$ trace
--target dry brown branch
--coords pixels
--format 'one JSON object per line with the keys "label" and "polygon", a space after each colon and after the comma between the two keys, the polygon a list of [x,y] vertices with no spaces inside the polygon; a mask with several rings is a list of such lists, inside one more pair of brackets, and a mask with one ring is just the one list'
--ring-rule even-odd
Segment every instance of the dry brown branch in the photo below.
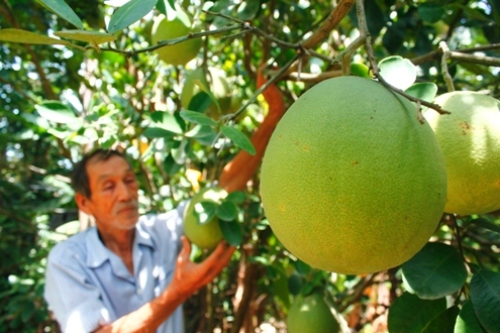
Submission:
{"label": "dry brown branch", "polygon": [[300,72],[300,77],[298,72],[292,72],[286,75],[284,78],[285,79],[297,81],[314,83],[323,81],[323,80],[335,77],[341,76],[343,75],[341,70],[333,70],[331,71],[327,71],[316,74]]}
{"label": "dry brown branch", "polygon": [[[450,50],[449,55],[449,59],[454,60],[461,62],[475,63],[475,64],[491,66],[500,66],[500,58],[493,57],[480,55],[472,55],[468,53],[489,51],[491,50],[500,49],[500,43],[495,43],[472,48],[461,49],[455,50]],[[421,56],[411,59],[413,64],[417,65],[434,60],[439,60],[443,52],[442,49],[438,49]]]}
{"label": "dry brown branch", "polygon": [[307,39],[301,43],[302,47],[306,49],[310,48],[316,45],[321,41],[326,38],[329,34],[339,23],[347,14],[356,1],[354,0],[341,0],[338,4],[329,15],[322,25]]}

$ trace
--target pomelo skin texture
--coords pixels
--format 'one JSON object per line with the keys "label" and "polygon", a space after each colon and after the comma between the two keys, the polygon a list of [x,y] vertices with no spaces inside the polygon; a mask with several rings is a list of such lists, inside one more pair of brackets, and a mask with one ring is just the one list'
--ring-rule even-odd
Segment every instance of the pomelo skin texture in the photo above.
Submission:
{"label": "pomelo skin texture", "polygon": [[450,92],[437,97],[434,102],[452,114],[440,116],[436,111],[429,109],[423,114],[435,132],[445,158],[448,178],[447,200],[444,210],[449,213],[464,215],[488,213],[500,209],[500,102],[493,97],[473,92]]}
{"label": "pomelo skin texture", "polygon": [[[191,23],[189,18],[184,13],[184,16],[168,21],[164,15],[161,15],[155,18],[152,29],[152,44],[155,45],[159,42],[184,36],[197,31],[191,29]],[[199,38],[192,39],[175,44],[159,48],[160,49],[155,50],[161,60],[168,64],[177,65],[184,65],[191,60],[196,57],[202,46],[202,40]]]}
{"label": "pomelo skin texture", "polygon": [[372,80],[350,76],[326,80],[309,89],[291,106],[278,125],[271,138],[263,159],[260,192],[265,213],[275,235],[292,254],[315,268],[345,274],[360,274],[380,271],[394,267],[408,260],[423,247],[438,226],[446,198],[446,178],[444,158],[431,128],[425,121],[421,123],[418,119],[416,107],[407,100]]}
{"label": "pomelo skin texture", "polygon": [[203,249],[213,250],[219,242],[223,240],[223,235],[219,225],[219,221],[217,217],[214,218],[208,222],[201,224],[198,221],[195,211],[203,210],[198,204],[205,202],[220,203],[222,199],[226,197],[227,193],[224,189],[216,187],[211,188],[206,188],[202,189],[195,194],[186,208],[184,214],[184,231],[187,238],[194,244]]}
{"label": "pomelo skin texture", "polygon": [[331,312],[328,306],[319,292],[314,292],[307,296],[298,296],[290,307],[287,317],[287,329],[288,333],[335,333],[340,331],[340,326],[339,324]]}

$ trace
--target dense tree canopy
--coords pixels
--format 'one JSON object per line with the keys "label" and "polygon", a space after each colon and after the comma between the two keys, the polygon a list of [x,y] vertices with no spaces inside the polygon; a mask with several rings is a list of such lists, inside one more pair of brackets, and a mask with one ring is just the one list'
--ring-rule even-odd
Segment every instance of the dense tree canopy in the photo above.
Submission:
{"label": "dense tree canopy", "polygon": [[[500,98],[500,0],[406,0],[346,1],[222,0],[206,1],[146,0],[114,1],[110,0],[62,1],[0,0],[0,249],[2,256],[0,268],[0,332],[56,332],[42,297],[45,257],[52,246],[78,230],[88,219],[78,215],[68,179],[69,171],[84,152],[96,147],[122,147],[134,160],[134,169],[141,184],[141,212],[165,211],[217,180],[223,166],[242,149],[253,152],[248,139],[271,108],[291,105],[305,90],[325,79],[342,75],[361,75],[383,80],[379,72],[385,58],[396,60],[398,73],[405,73],[409,60],[416,72],[416,81],[433,83],[438,95],[451,90],[479,91]],[[420,332],[499,332],[500,284],[498,238],[500,230],[499,214],[460,216],[446,214],[432,239],[442,244],[427,246],[404,267],[365,276],[343,276],[313,269],[290,255],[273,235],[259,200],[259,177],[258,173],[244,190],[232,196],[233,207],[226,219],[234,223],[224,236],[240,249],[223,275],[187,302],[185,308],[188,332],[212,332],[216,327],[225,332],[253,332],[273,327],[284,332],[286,314],[295,296],[321,287],[346,327],[363,332],[386,332],[388,321],[394,332],[421,326]],[[192,17],[193,33],[153,44],[151,37],[154,19],[163,13],[167,18]],[[191,38],[203,41],[197,56],[182,66],[164,63],[154,50],[172,48]],[[190,74],[201,68],[204,73],[223,73],[222,96],[212,74],[191,84],[193,99],[181,101]],[[416,287],[410,282],[418,273],[437,285]],[[275,93],[261,94],[268,85],[279,88]],[[206,255],[198,250],[196,260]],[[426,308],[418,317],[412,314]],[[422,98],[423,105],[433,102]],[[429,253],[438,253],[429,260]]]}

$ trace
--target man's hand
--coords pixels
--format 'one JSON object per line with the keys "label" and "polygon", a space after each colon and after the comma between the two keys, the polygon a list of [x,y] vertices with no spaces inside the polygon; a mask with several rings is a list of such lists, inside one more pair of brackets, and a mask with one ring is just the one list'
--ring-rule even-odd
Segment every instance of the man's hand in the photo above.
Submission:
{"label": "man's hand", "polygon": [[191,245],[188,239],[184,236],[181,237],[182,249],[178,256],[173,279],[170,285],[182,294],[188,297],[214,279],[230,261],[231,257],[235,250],[235,247],[230,246],[223,240],[204,261],[200,263],[195,263],[190,260]]}
{"label": "man's hand", "polygon": [[185,236],[182,236],[182,249],[178,256],[173,279],[160,296],[128,315],[122,317],[110,325],[101,328],[95,333],[127,333],[152,332],[157,329],[159,325],[167,319],[177,307],[181,305],[188,297],[214,279],[230,261],[231,257],[236,249],[225,242],[221,242],[207,258],[202,263],[194,263],[190,260],[191,244]]}

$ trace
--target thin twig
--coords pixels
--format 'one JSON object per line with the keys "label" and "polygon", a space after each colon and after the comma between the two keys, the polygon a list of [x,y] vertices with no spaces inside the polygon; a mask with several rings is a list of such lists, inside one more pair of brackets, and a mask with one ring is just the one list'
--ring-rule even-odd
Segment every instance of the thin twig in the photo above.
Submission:
{"label": "thin twig", "polygon": [[443,41],[439,43],[440,48],[442,51],[441,66],[441,70],[443,74],[443,78],[446,84],[448,92],[456,91],[455,90],[453,80],[448,70],[448,66],[447,63],[450,56],[450,51],[448,46],[446,42]]}
{"label": "thin twig", "polygon": [[[490,50],[500,49],[500,43],[496,43],[494,44],[484,45],[472,48],[460,49],[450,51],[449,58],[453,60],[492,66],[500,66],[500,59],[498,58],[479,55],[470,55],[466,53],[489,51]],[[411,59],[413,64],[417,65],[434,60],[438,59],[443,50],[439,49],[430,52],[424,55]]]}
{"label": "thin twig", "polygon": [[411,101],[417,103],[417,102],[429,108],[431,108],[438,112],[438,113],[442,115],[445,114],[450,114],[450,112],[443,109],[438,105],[433,103],[428,102],[410,95],[399,89],[391,85],[381,76],[379,72],[374,76],[376,76],[380,83],[381,83],[388,88],[396,93],[397,93]]}
{"label": "thin twig", "polygon": [[276,71],[274,75],[255,92],[249,100],[245,103],[234,113],[226,115],[221,117],[221,121],[224,123],[236,118],[240,114],[252,103],[256,100],[258,96],[272,84],[278,80],[282,74],[286,72],[291,65],[301,56],[295,55],[288,63],[277,71]]}
{"label": "thin twig", "polygon": [[326,79],[342,76],[343,74],[341,70],[331,70],[333,71],[328,71],[315,74],[301,72],[300,74],[300,78],[297,72],[292,72],[288,74],[284,78],[286,79],[303,82],[309,82],[313,83],[316,82],[320,82]]}
{"label": "thin twig", "polygon": [[199,32],[194,32],[184,36],[167,40],[161,41],[157,44],[153,46],[148,47],[141,49],[130,51],[121,50],[113,48],[101,48],[101,51],[106,51],[118,53],[123,54],[128,57],[130,57],[140,53],[151,52],[163,47],[173,45],[192,39],[199,38],[212,35],[216,35],[237,29],[242,29],[241,33],[248,29],[239,25],[234,25],[212,30],[205,31]]}
{"label": "thin twig", "polygon": [[[440,114],[450,114],[450,112],[442,109],[439,105],[425,101],[421,99],[414,97],[395,87],[391,85],[380,75],[380,71],[376,62],[373,49],[371,43],[371,37],[368,31],[365,31],[366,35],[365,46],[369,61],[374,75],[378,80],[382,84],[387,88],[413,102],[418,103],[427,107],[436,110]],[[365,26],[364,29],[368,29]],[[360,26],[360,30],[362,27]]]}
{"label": "thin twig", "polygon": [[453,214],[449,214],[451,219],[453,223],[455,233],[455,237],[457,242],[458,248],[464,262],[466,262],[464,253],[462,245],[462,240],[458,224],[456,218],[457,217]]}
{"label": "thin twig", "polygon": [[358,22],[360,34],[353,42],[348,45],[344,51],[340,52],[337,58],[341,60],[342,66],[342,71],[343,75],[348,75],[350,72],[351,55],[360,47],[361,47],[366,40],[368,31],[366,21],[366,17],[364,9],[364,5],[363,0],[356,0],[356,11]]}

